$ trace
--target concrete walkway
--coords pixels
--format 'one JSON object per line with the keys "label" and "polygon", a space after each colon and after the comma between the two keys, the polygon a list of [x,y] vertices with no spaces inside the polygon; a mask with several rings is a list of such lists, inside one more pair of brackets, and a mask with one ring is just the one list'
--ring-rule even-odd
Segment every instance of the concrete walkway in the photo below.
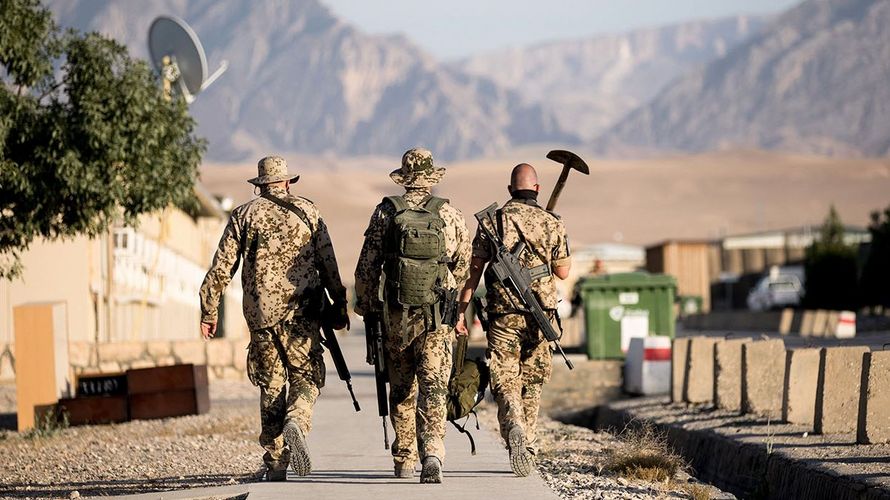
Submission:
{"label": "concrete walkway", "polygon": [[[297,495],[315,500],[360,498],[364,500],[402,498],[448,499],[461,498],[476,498],[496,495],[501,498],[558,499],[537,474],[524,478],[515,477],[510,470],[506,452],[493,430],[484,428],[473,432],[477,447],[477,455],[471,455],[468,440],[449,424],[446,441],[447,453],[444,470],[444,483],[437,485],[419,485],[419,474],[412,480],[399,480],[393,477],[391,454],[384,449],[381,420],[377,413],[373,373],[364,361],[365,351],[363,332],[358,327],[349,335],[339,339],[353,376],[353,384],[362,408],[360,414],[354,411],[345,386],[333,371],[333,364],[326,355],[328,368],[327,381],[313,418],[313,428],[309,440],[313,463],[313,474],[299,479],[290,472],[287,483],[257,483],[146,494],[128,497],[142,499],[225,498],[248,494],[251,500],[292,497]],[[393,430],[387,421],[391,439]],[[257,455],[263,450],[257,444]]]}

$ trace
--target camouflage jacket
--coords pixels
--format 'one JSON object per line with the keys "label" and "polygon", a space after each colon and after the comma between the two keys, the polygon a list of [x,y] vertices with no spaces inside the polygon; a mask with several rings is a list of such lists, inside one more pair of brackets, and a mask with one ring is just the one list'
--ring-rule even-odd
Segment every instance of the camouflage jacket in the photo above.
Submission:
{"label": "camouflage jacket", "polygon": [[273,326],[294,315],[302,315],[312,297],[312,292],[324,286],[335,301],[346,301],[346,292],[340,278],[335,255],[327,228],[314,204],[308,200],[291,195],[282,188],[270,188],[270,194],[295,205],[304,211],[314,231],[305,224],[299,216],[263,198],[256,198],[236,208],[233,212],[223,234],[209,270],[200,289],[202,322],[216,322],[218,306],[223,293],[242,260],[243,313],[251,331]]}
{"label": "camouflage jacket", "polygon": [[[528,246],[520,257],[520,261],[526,268],[533,268],[545,263],[550,269],[571,264],[571,259],[564,224],[557,216],[539,207],[535,201],[514,198],[508,201],[501,210],[503,233],[502,238],[507,248],[512,249],[522,238]],[[485,274],[488,308],[489,312],[496,313],[514,312],[520,300],[500,286],[488,270]],[[555,278],[552,274],[533,282],[532,286],[544,309],[556,309],[558,300],[555,282]],[[478,229],[473,242],[473,256],[488,262],[494,254],[492,245],[487,236]],[[497,233],[498,227],[488,228]]]}
{"label": "camouflage jacket", "polygon": [[[355,289],[356,295],[355,312],[360,315],[378,308],[379,287],[384,259],[384,235],[395,212],[391,203],[384,201],[377,205],[365,234],[365,238],[355,272]],[[445,242],[447,254],[450,258],[449,268],[444,285],[448,288],[456,289],[463,285],[468,276],[470,253],[469,234],[462,213],[446,202],[440,210],[440,215],[445,223]],[[410,206],[418,206],[431,192],[426,188],[409,188],[403,197]]]}

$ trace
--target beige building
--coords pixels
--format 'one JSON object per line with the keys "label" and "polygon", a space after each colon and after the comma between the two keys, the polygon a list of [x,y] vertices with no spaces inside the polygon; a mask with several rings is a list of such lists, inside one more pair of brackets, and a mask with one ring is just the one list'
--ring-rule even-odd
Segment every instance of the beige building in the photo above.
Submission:
{"label": "beige building", "polygon": [[[223,339],[206,342],[200,340],[198,326],[200,318],[198,291],[228,216],[216,200],[199,186],[196,190],[200,208],[195,218],[173,207],[154,214],[141,216],[136,227],[119,225],[97,238],[77,237],[56,242],[35,241],[23,256],[24,274],[18,279],[0,282],[0,380],[14,378],[14,337],[13,309],[18,305],[35,302],[62,302],[66,304],[70,358],[74,373],[93,371],[117,371],[136,366],[147,366],[180,362],[208,363],[210,354],[223,358],[223,367],[235,369],[236,349],[246,344],[248,333],[241,312],[240,280],[236,277],[227,292],[223,313]],[[235,375],[234,371],[218,369],[216,376]]]}
{"label": "beige building", "polygon": [[661,273],[670,275],[675,277],[677,281],[677,296],[689,296],[702,297],[702,312],[708,312],[711,308],[711,295],[710,290],[712,278],[719,273],[720,263],[720,254],[718,244],[710,241],[686,240],[669,240],[646,248],[646,269],[651,273]]}

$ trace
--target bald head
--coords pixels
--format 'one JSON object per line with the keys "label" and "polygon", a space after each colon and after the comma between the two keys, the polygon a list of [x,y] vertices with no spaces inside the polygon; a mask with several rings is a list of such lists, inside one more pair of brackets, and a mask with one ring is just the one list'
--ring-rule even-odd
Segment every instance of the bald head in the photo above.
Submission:
{"label": "bald head", "polygon": [[521,163],[512,169],[510,187],[511,191],[522,190],[538,190],[538,180],[535,168],[526,163]]}

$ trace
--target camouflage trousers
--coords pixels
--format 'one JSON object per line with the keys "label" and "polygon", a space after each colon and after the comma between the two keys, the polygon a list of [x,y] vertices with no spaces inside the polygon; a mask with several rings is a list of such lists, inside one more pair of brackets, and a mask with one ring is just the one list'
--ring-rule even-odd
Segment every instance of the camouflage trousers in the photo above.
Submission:
{"label": "camouflage trousers", "polygon": [[259,442],[266,451],[264,461],[271,470],[279,470],[287,467],[289,458],[282,435],[283,425],[289,420],[293,420],[307,436],[310,429],[313,406],[325,381],[325,371],[322,348],[320,342],[319,325],[316,320],[294,317],[269,328],[252,331],[247,360],[248,377],[252,383],[261,389],[260,403],[261,431]]}
{"label": "camouflage trousers", "polygon": [[529,449],[535,452],[536,429],[543,386],[549,379],[552,371],[552,355],[549,344],[540,333],[537,325],[531,315],[521,314],[507,314],[493,317],[488,332],[488,353],[491,376],[491,387],[498,406],[498,417],[501,434],[505,441],[511,428],[518,425],[523,429]]}
{"label": "camouflage trousers", "polygon": [[389,312],[385,347],[390,389],[389,399],[392,423],[395,434],[391,450],[395,464],[412,466],[428,456],[434,456],[444,463],[445,453],[444,441],[447,412],[446,408],[447,390],[452,362],[452,347],[453,331],[446,326],[427,331],[423,314],[412,311],[403,321],[401,310],[393,307]]}

